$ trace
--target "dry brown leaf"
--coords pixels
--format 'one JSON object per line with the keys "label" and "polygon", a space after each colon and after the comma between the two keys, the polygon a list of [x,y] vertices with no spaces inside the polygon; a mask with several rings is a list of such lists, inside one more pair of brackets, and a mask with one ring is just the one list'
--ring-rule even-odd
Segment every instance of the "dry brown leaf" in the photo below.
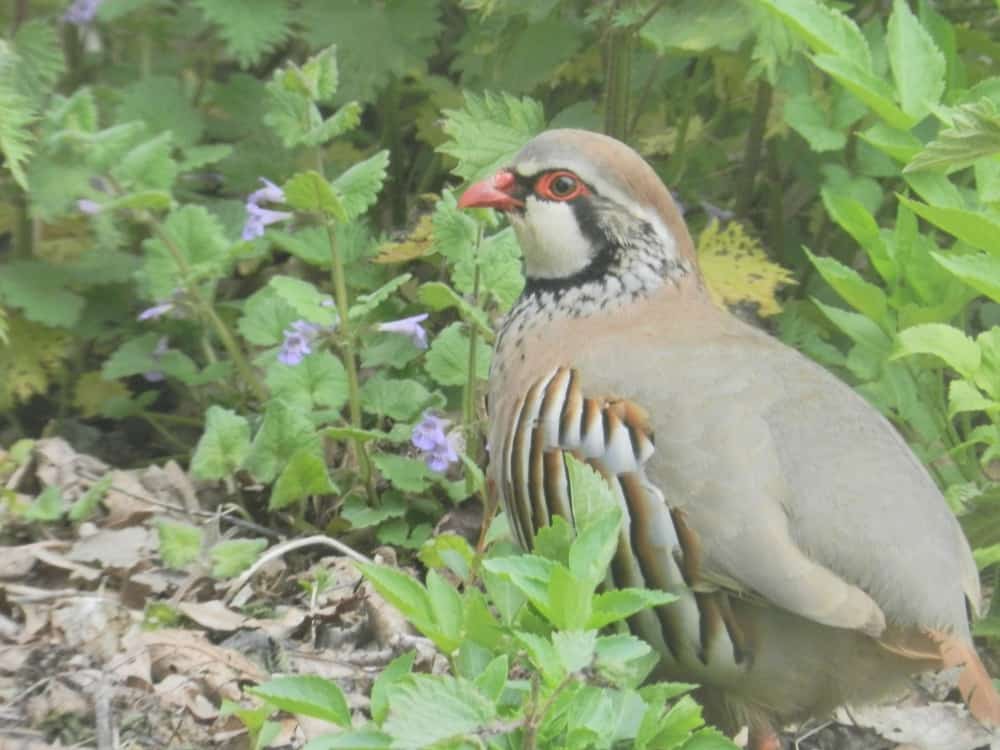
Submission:
{"label": "dry brown leaf", "polygon": [[176,609],[201,627],[214,631],[231,632],[247,625],[248,621],[247,617],[226,607],[221,601],[216,600],[201,603],[191,602],[180,603]]}
{"label": "dry brown leaf", "polygon": [[48,540],[25,545],[0,547],[0,580],[17,580],[22,579],[30,572],[38,558],[35,554],[36,549],[49,549],[53,550],[64,549],[68,544],[58,540]]}
{"label": "dry brown leaf", "polygon": [[71,578],[91,582],[97,581],[103,575],[100,570],[74,562],[63,555],[49,549],[37,547],[34,550],[34,555],[38,561],[42,562],[49,566],[69,572]]}
{"label": "dry brown leaf", "polygon": [[140,526],[133,526],[120,529],[104,529],[76,542],[66,556],[70,560],[81,563],[98,563],[104,568],[123,570],[132,568],[144,560],[148,560],[158,548],[158,540],[156,534],[150,529]]}
{"label": "dry brown leaf", "polygon": [[266,677],[257,665],[236,651],[211,644],[203,633],[176,629],[166,629],[142,633],[142,639],[149,652],[153,678],[158,681],[171,674],[181,674],[201,681],[207,694],[216,701],[222,698],[238,700],[241,694],[240,684],[244,682],[260,682]]}

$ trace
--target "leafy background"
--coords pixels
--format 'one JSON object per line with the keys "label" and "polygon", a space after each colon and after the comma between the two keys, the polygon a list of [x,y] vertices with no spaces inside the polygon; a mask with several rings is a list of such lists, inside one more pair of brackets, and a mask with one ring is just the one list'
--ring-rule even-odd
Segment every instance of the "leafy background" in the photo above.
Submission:
{"label": "leafy background", "polygon": [[[59,438],[112,467],[137,470],[175,460],[196,480],[199,506],[232,534],[221,541],[190,513],[155,519],[156,557],[167,569],[200,570],[224,583],[250,568],[281,541],[319,534],[368,553],[382,544],[426,570],[449,570],[453,579],[408,585],[368,567],[367,576],[450,660],[451,680],[468,680],[492,663],[479,715],[459,717],[440,743],[510,721],[488,741],[604,746],[594,728],[570,726],[560,702],[624,700],[640,718],[621,729],[635,747],[701,747],[709,729],[652,710],[668,693],[631,693],[645,655],[622,656],[614,700],[592,678],[608,647],[589,613],[565,622],[537,588],[559,578],[578,603],[596,595],[590,577],[573,568],[569,537],[541,542],[541,562],[528,570],[495,561],[513,552],[485,507],[482,394],[495,324],[523,287],[517,243],[497,215],[455,209],[460,186],[499,167],[532,135],[551,126],[602,130],[633,144],[656,168],[683,207],[716,300],[768,329],[849,381],[895,424],[933,473],[969,536],[991,596],[1000,558],[1000,90],[997,4],[959,1],[680,0],[676,2],[241,0],[117,0],[62,2],[14,0],[0,7],[0,420],[3,544],[79,536],[81,524],[107,522],[115,479],[106,473],[69,486],[43,473],[28,481],[44,440]],[[446,704],[457,683],[400,680],[399,712]],[[407,743],[400,714],[372,712],[373,735]],[[470,624],[502,595],[518,600],[485,635]],[[1000,619],[988,600],[975,631],[989,643],[1000,634]],[[258,745],[272,732],[265,713],[240,715]],[[439,525],[468,509],[473,520],[464,540]],[[510,698],[517,659],[538,681]],[[654,601],[646,591],[616,611]],[[476,631],[480,653],[459,648]],[[569,646],[562,632],[593,632]],[[266,705],[292,710],[273,690]]]}

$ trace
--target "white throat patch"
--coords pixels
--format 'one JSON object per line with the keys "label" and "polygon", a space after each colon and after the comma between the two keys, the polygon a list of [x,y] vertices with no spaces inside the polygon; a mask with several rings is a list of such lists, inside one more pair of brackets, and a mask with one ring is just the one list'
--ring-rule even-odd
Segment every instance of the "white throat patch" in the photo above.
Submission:
{"label": "white throat patch", "polygon": [[512,214],[512,223],[523,252],[526,275],[531,278],[550,279],[568,277],[588,267],[596,250],[582,232],[571,206],[567,203],[540,200],[530,195],[526,198],[524,215]]}

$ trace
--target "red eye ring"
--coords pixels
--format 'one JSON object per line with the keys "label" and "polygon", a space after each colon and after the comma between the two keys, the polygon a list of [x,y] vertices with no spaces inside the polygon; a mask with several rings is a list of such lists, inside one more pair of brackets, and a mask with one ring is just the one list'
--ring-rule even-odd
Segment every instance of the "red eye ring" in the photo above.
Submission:
{"label": "red eye ring", "polygon": [[540,197],[546,200],[563,202],[572,200],[589,192],[586,186],[578,176],[568,170],[557,170],[543,174],[535,183],[535,193]]}

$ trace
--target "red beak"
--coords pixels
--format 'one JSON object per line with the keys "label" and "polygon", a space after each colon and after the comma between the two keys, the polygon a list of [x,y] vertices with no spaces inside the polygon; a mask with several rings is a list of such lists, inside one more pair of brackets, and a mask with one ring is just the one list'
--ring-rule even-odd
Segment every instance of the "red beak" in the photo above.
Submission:
{"label": "red beak", "polygon": [[514,174],[510,171],[504,169],[492,177],[472,185],[463,193],[458,202],[458,208],[487,207],[507,211],[523,206],[523,201],[516,199],[512,194],[516,182]]}

